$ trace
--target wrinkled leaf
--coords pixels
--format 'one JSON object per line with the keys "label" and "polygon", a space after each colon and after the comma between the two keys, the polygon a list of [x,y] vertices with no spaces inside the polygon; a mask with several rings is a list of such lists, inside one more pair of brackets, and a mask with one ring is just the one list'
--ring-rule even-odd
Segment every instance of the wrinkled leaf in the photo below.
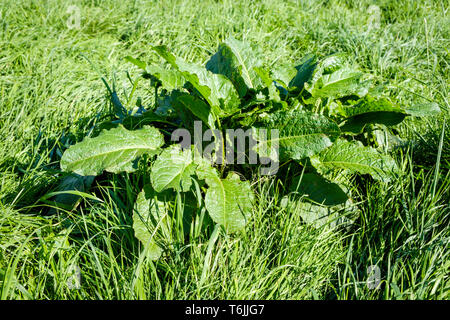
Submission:
{"label": "wrinkled leaf", "polygon": [[406,112],[411,115],[420,117],[425,116],[429,116],[439,114],[441,111],[438,104],[434,102],[427,102],[425,103],[421,103],[410,105],[406,108]]}
{"label": "wrinkled leaf", "polygon": [[365,147],[359,142],[350,142],[340,139],[334,143],[334,144],[317,155],[311,158],[311,162],[319,171],[328,169],[329,170],[343,169],[351,173],[369,174],[375,179],[385,181],[390,180],[398,170],[395,160],[388,155],[379,153],[377,150],[370,147]]}
{"label": "wrinkled leaf", "polygon": [[99,136],[93,138],[87,137],[83,141],[72,146],[65,151],[61,160],[61,169],[64,171],[70,171],[82,175],[98,175],[105,170],[114,173],[123,172],[121,171],[131,172],[135,170],[134,161],[139,157],[145,154],[152,155],[156,154],[164,142],[162,134],[155,127],[145,126],[140,130],[130,131],[119,125],[118,127],[106,131],[102,131]]}
{"label": "wrinkled leaf", "polygon": [[[280,161],[291,159],[299,160],[313,155],[330,146],[337,139],[340,134],[339,127],[332,121],[321,115],[310,112],[302,111],[279,111],[269,115],[261,121],[260,125],[253,127],[253,138],[258,141],[257,152],[262,156],[266,156],[275,152],[273,150],[279,148],[279,153]],[[271,128],[278,130],[278,137],[274,136],[271,132]],[[266,137],[264,137],[264,129],[266,129]]]}
{"label": "wrinkled leaf", "polygon": [[237,174],[230,172],[226,179],[220,179],[218,175],[214,175],[211,171],[206,171],[205,180],[209,187],[206,193],[205,200],[205,206],[213,221],[224,226],[227,232],[232,233],[240,230],[244,228],[251,215],[254,200],[254,196],[248,181],[242,182]]}
{"label": "wrinkled leaf", "polygon": [[185,94],[180,96],[173,102],[179,107],[183,107],[190,111],[197,117],[201,120],[211,128],[214,128],[214,120],[213,116],[211,112],[211,107],[202,100],[192,95]]}
{"label": "wrinkled leaf", "polygon": [[328,74],[336,71],[344,66],[345,58],[346,55],[343,53],[338,53],[327,56],[323,59],[320,64],[320,69],[322,70],[323,74]]}
{"label": "wrinkled leaf", "polygon": [[175,89],[183,87],[183,86],[186,81],[181,74],[181,73],[175,70],[169,70],[157,65],[148,65],[144,62],[138,59],[128,56],[124,58],[144,71],[144,77],[149,77],[154,80],[158,82],[163,88],[169,91]]}
{"label": "wrinkled leaf", "polygon": [[153,188],[158,192],[171,188],[176,190],[185,192],[189,190],[192,184],[192,176],[195,172],[196,165],[194,162],[192,151],[188,149],[182,150],[179,145],[172,145],[171,147],[167,148],[158,156],[157,160],[153,163],[151,171],[151,180]]}

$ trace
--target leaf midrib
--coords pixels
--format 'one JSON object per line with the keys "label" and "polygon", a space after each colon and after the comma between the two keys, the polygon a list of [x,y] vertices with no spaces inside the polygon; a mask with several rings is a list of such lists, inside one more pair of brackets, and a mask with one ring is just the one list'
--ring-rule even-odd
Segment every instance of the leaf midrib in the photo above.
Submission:
{"label": "leaf midrib", "polygon": [[[271,139],[265,140],[265,142],[266,143],[274,141],[278,141],[292,139],[300,138],[309,136],[320,135],[324,135],[324,136],[329,138],[327,134],[333,133],[337,134],[340,132],[336,131],[331,131],[333,132],[320,132],[305,134],[303,135],[287,136],[275,139]],[[260,142],[260,143],[264,143],[264,142]]]}
{"label": "leaf midrib", "polygon": [[[178,177],[181,177],[181,173],[190,165],[193,163],[191,161],[190,163],[186,165],[184,162],[183,165],[179,171],[177,172],[176,170],[176,173],[171,180],[169,177],[169,182],[166,184],[163,185],[165,186],[161,189],[163,190],[165,189]],[[180,178],[180,183],[182,179]]]}
{"label": "leaf midrib", "polygon": [[146,149],[150,151],[153,151],[157,149],[158,148],[149,148],[148,146],[146,147],[140,147],[126,148],[114,149],[114,150],[98,154],[95,154],[88,157],[73,161],[69,162],[69,164],[73,166],[74,165],[80,163],[78,162],[88,161],[88,160],[93,158],[105,156],[108,154],[115,153],[123,151],[137,150]]}
{"label": "leaf midrib", "polygon": [[232,51],[234,53],[243,69],[243,74],[245,74],[245,76],[250,84],[251,88],[253,88],[254,87],[252,82],[250,76],[248,69],[245,64],[243,60],[241,55],[238,50],[234,50],[233,46],[231,46],[228,44],[227,44]]}
{"label": "leaf midrib", "polygon": [[363,163],[357,162],[339,161],[322,161],[321,159],[321,164],[341,164],[346,165],[346,168],[353,166],[361,166],[366,168],[371,169],[379,174],[381,174],[377,171],[380,171],[384,173],[384,170],[380,168],[368,165]]}
{"label": "leaf midrib", "polygon": [[[214,176],[213,180],[217,180],[216,182],[219,186],[221,192],[223,196],[223,209],[224,225],[226,229],[227,227],[227,220],[226,200],[226,195],[225,188],[222,181],[218,176]],[[210,188],[212,187],[210,183]]]}
{"label": "leaf midrib", "polygon": [[340,78],[334,81],[328,82],[322,86],[319,90],[322,90],[327,87],[333,85],[342,81],[350,80],[351,79],[361,75],[360,73],[355,73],[354,75],[343,78]]}

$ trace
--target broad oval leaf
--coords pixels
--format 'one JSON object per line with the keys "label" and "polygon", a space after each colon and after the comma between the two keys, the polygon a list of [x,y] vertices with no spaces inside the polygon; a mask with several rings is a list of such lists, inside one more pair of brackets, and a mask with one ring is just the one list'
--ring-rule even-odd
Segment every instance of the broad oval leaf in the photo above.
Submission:
{"label": "broad oval leaf", "polygon": [[343,113],[347,118],[341,127],[340,127],[342,131],[359,134],[363,130],[366,125],[375,123],[379,124],[383,124],[387,126],[395,125],[403,121],[407,114],[403,109],[397,106],[393,105],[390,101],[385,98],[376,99],[367,95],[366,97],[358,101],[355,105],[343,108]]}
{"label": "broad oval leaf", "polygon": [[346,170],[351,173],[369,174],[375,179],[383,181],[388,181],[399,171],[395,160],[388,155],[379,153],[377,150],[370,147],[366,147],[359,142],[349,142],[345,140],[339,139],[334,144],[317,155],[311,158],[311,162],[314,167],[320,171],[325,170],[332,170],[341,169]]}
{"label": "broad oval leaf", "polygon": [[358,213],[358,209],[355,204],[353,204],[349,198],[346,203],[333,206],[328,206],[302,201],[302,199],[285,197],[282,201],[282,205],[288,209],[296,212],[306,224],[310,225],[316,228],[328,227],[332,229],[339,227],[348,227],[352,224]]}
{"label": "broad oval leaf", "polygon": [[213,221],[224,226],[226,231],[230,233],[236,232],[244,228],[248,220],[250,219],[254,200],[254,196],[248,181],[242,182],[237,174],[230,172],[226,179],[220,179],[218,175],[214,175],[211,171],[206,171],[208,172],[205,176],[205,180],[209,187],[206,193],[205,200],[205,206]]}
{"label": "broad oval leaf", "polygon": [[336,205],[344,203],[348,200],[348,196],[341,188],[338,184],[330,182],[321,176],[317,174],[313,173],[305,173],[304,175],[298,176],[293,179],[290,187],[290,191],[295,192],[299,195],[304,197],[317,203],[329,206]]}
{"label": "broad oval leaf", "polygon": [[213,73],[223,75],[229,79],[233,84],[241,97],[245,96],[248,90],[249,89],[257,87],[260,81],[254,69],[262,65],[261,61],[255,56],[253,50],[249,44],[230,37],[224,43],[220,44],[218,52],[214,54],[206,64],[206,68]]}
{"label": "broad oval leaf", "polygon": [[168,203],[167,203],[164,195],[157,195],[150,185],[146,185],[142,191],[138,195],[135,205],[135,209],[133,213],[133,226],[135,237],[143,243],[147,256],[152,260],[157,260],[161,255],[163,250],[157,243],[164,239],[167,242],[172,242],[170,217],[168,214]]}
{"label": "broad oval leaf", "polygon": [[[329,74],[343,67],[344,61],[343,59],[344,55],[339,53],[337,54],[333,54],[326,57],[320,61],[316,62],[316,64],[312,65],[313,62],[311,54],[303,58],[302,65],[306,62],[305,68],[306,67],[305,71],[312,72],[309,76],[307,81],[302,84],[307,90],[311,92],[317,85],[318,87],[318,82],[324,74]],[[308,75],[308,73],[305,74]]]}
{"label": "broad oval leaf", "polygon": [[419,103],[411,105],[406,108],[406,112],[411,115],[420,117],[425,116],[435,115],[440,113],[441,112],[440,108],[438,104],[434,102],[427,102],[423,103]]}
{"label": "broad oval leaf", "polygon": [[175,70],[170,70],[159,66],[153,65],[149,65],[151,66],[147,66],[145,76],[150,75],[154,77],[160,81],[162,88],[168,90],[168,91],[180,88],[182,88],[186,82],[186,80],[181,73]]}
{"label": "broad oval leaf", "polygon": [[99,136],[92,138],[87,137],[83,141],[72,146],[65,151],[61,160],[61,169],[64,171],[71,171],[81,175],[97,175],[105,171],[116,173],[124,171],[131,172],[135,170],[134,161],[139,157],[145,154],[152,155],[156,154],[164,142],[163,136],[156,128],[149,126],[145,126],[139,130],[129,131],[120,124],[117,128],[102,131]]}
{"label": "broad oval leaf", "polygon": [[156,46],[152,48],[174,68],[179,71],[186,80],[203,96],[213,109],[216,115],[223,116],[231,114],[237,111],[240,103],[238,94],[233,85],[227,78],[222,75],[213,73],[205,69],[204,67],[189,63],[171,54],[165,46]]}
{"label": "broad oval leaf", "polygon": [[171,188],[176,190],[185,192],[189,190],[192,184],[192,176],[195,172],[196,164],[195,164],[192,151],[188,149],[182,150],[179,145],[172,145],[171,147],[167,148],[161,153],[153,164],[151,170],[151,180],[153,188],[158,192]]}
{"label": "broad oval leaf", "polygon": [[169,91],[175,89],[183,87],[183,86],[186,81],[183,77],[180,72],[173,70],[169,70],[157,65],[148,65],[144,62],[138,59],[134,58],[130,56],[126,56],[125,59],[132,63],[139,68],[144,71],[143,77],[149,77],[154,80],[157,79],[157,80],[163,88]]}
{"label": "broad oval leaf", "polygon": [[201,120],[211,128],[215,128],[214,120],[214,116],[211,112],[211,107],[201,99],[195,96],[187,94],[182,94],[176,98],[173,102],[175,106],[175,108],[180,106],[190,111],[197,117]]}
{"label": "broad oval leaf", "polygon": [[272,77],[277,83],[282,85],[283,87],[287,89],[288,88],[290,83],[299,71],[297,70],[301,65],[295,67],[290,64],[282,64],[278,66],[271,70],[272,72]]}
{"label": "broad oval leaf", "polygon": [[309,54],[303,58],[300,62],[300,64],[296,67],[297,71],[296,75],[290,80],[289,85],[290,88],[297,88],[298,90],[302,90],[306,82],[310,80],[312,76],[317,64],[317,60],[315,55]]}
{"label": "broad oval leaf", "polygon": [[359,93],[361,89],[360,79],[362,76],[361,72],[345,68],[336,70],[332,73],[323,75],[315,82],[311,85],[305,84],[305,88],[310,92],[313,97],[324,97],[322,98],[330,97],[337,98],[344,97],[350,95]]}
{"label": "broad oval leaf", "polygon": [[279,111],[269,115],[257,126],[253,127],[253,136],[258,143],[255,150],[262,156],[267,156],[267,150],[272,154],[278,149],[280,161],[284,161],[290,159],[300,160],[318,153],[331,145],[339,137],[340,133],[339,127],[332,121],[321,115],[306,111]]}

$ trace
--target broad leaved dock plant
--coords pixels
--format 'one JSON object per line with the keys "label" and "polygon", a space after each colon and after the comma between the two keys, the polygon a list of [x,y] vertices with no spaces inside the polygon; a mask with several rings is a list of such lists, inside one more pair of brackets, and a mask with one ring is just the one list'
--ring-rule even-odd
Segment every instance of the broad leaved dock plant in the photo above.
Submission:
{"label": "broad leaved dock plant", "polygon": [[[150,258],[157,260],[174,239],[172,230],[175,218],[169,214],[169,205],[183,193],[190,193],[184,204],[185,215],[181,225],[190,223],[194,212],[206,211],[215,223],[223,226],[227,232],[232,233],[243,230],[250,219],[256,198],[250,182],[243,180],[249,164],[218,165],[198,154],[196,148],[182,148],[165,137],[181,127],[193,133],[195,121],[201,121],[205,128],[218,130],[237,129],[250,130],[257,145],[255,149],[260,157],[273,158],[281,167],[290,161],[302,168],[301,173],[291,178],[288,190],[297,195],[305,221],[318,227],[337,215],[339,206],[353,205],[348,191],[348,183],[353,175],[368,175],[383,182],[396,177],[398,170],[395,160],[385,152],[381,140],[376,138],[375,132],[382,132],[384,136],[393,136],[391,126],[399,124],[409,115],[415,115],[413,110],[400,106],[374,88],[370,77],[347,63],[345,55],[337,54],[320,59],[314,55],[305,56],[297,66],[282,65],[270,70],[265,68],[262,61],[249,44],[228,38],[204,66],[190,63],[174,55],[164,46],[150,47],[164,63],[157,62],[147,63],[131,57],[126,59],[143,70],[142,75],[155,90],[155,104],[146,108],[139,106],[138,112],[125,110],[115,92],[110,92],[116,117],[103,126],[110,127],[94,137],[88,137],[66,150],[61,161],[61,170],[85,176],[97,176],[105,171],[116,174],[122,172],[133,173],[138,169],[138,161],[144,162],[149,180],[137,197],[133,218],[136,237],[142,241]],[[274,136],[261,134],[263,128],[267,132],[275,128],[278,134]]]}

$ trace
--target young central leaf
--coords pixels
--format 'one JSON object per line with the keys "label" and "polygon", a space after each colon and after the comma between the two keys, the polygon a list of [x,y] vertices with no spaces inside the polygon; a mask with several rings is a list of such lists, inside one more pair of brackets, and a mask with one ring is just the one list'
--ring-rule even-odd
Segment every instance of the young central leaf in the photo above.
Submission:
{"label": "young central leaf", "polygon": [[363,146],[361,142],[350,142],[340,139],[329,148],[325,150],[311,159],[311,163],[319,170],[329,169],[333,170],[338,169],[343,169],[353,173],[357,172],[361,174],[370,174],[374,179],[388,181],[398,170],[396,162],[390,156],[380,153],[375,149]]}
{"label": "young central leaf", "polygon": [[[253,137],[258,141],[257,150],[260,155],[265,157],[263,149],[270,150],[279,148],[280,161],[292,159],[299,160],[313,155],[321,151],[330,146],[339,137],[340,133],[339,127],[332,121],[321,115],[310,112],[302,111],[279,111],[267,116],[257,127],[253,128]],[[278,130],[278,137],[274,136],[272,130]],[[263,136],[266,132],[266,137]]]}
{"label": "young central leaf", "polygon": [[302,59],[299,66],[296,67],[297,71],[296,75],[291,79],[289,83],[289,87],[293,88],[297,88],[299,90],[303,89],[305,83],[311,79],[314,70],[317,64],[317,59],[315,55],[311,54],[309,54]]}
{"label": "young central leaf", "polygon": [[182,94],[176,98],[173,102],[174,108],[182,107],[190,111],[201,120],[211,128],[215,128],[214,119],[211,113],[211,109],[209,105],[199,98],[192,95],[186,94]]}
{"label": "young central leaf", "polygon": [[114,173],[123,172],[121,171],[131,172],[135,170],[134,161],[139,157],[145,154],[151,155],[155,155],[164,142],[162,134],[155,127],[145,126],[141,129],[134,131],[130,131],[121,126],[106,131],[102,131],[99,136],[92,138],[85,138],[83,141],[72,146],[66,150],[61,160],[61,169],[64,171],[71,171],[81,175],[96,175],[100,174],[105,170]]}
{"label": "young central leaf", "polygon": [[151,179],[153,187],[157,193],[169,188],[185,192],[189,190],[192,184],[192,176],[195,172],[196,165],[194,162],[194,158],[191,150],[187,149],[183,151],[179,145],[173,145],[162,152],[152,166],[151,173]]}
{"label": "young central leaf", "polygon": [[180,73],[175,70],[169,70],[157,65],[147,65],[146,63],[134,58],[128,56],[124,58],[144,71],[144,78],[150,75],[153,80],[156,78],[161,85],[163,89],[170,90],[177,89],[182,87],[186,81]]}
{"label": "young central leaf", "polygon": [[203,97],[210,105],[216,114],[217,115],[226,115],[231,114],[237,111],[240,103],[238,95],[232,83],[225,77],[219,74],[215,74],[205,69],[204,67],[189,63],[173,55],[163,46],[156,46],[152,48],[174,68],[179,71],[182,75]]}
{"label": "young central leaf", "polygon": [[250,45],[244,42],[239,41],[233,38],[228,38],[224,43],[220,44],[218,52],[214,54],[206,64],[207,69],[214,73],[223,75],[229,79],[233,84],[241,97],[245,96],[247,89],[256,88],[260,80],[259,80],[254,68],[259,67],[263,64],[261,62],[253,53],[253,51]]}

